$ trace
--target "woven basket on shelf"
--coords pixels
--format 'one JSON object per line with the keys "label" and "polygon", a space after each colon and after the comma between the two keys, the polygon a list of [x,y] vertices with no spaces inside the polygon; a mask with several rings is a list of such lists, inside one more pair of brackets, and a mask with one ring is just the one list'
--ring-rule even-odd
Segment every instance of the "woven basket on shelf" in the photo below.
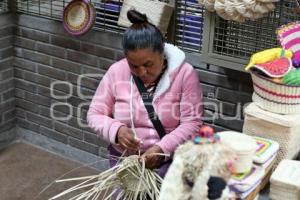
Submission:
{"label": "woven basket on shelf", "polygon": [[174,7],[170,4],[165,3],[158,0],[124,0],[118,21],[118,25],[126,27],[129,27],[131,24],[127,17],[127,11],[133,9],[134,9],[142,13],[147,15],[149,22],[150,22],[156,26],[161,30],[161,32],[165,34],[167,31],[170,20]]}
{"label": "woven basket on shelf", "polygon": [[291,159],[295,158],[298,154],[300,150],[300,114],[294,114],[284,115],[271,112],[262,109],[258,107],[256,103],[250,103],[244,110],[244,118],[243,133],[248,135],[255,136],[273,140],[279,143],[280,148],[275,161],[275,167],[283,159]]}
{"label": "woven basket on shelf", "polygon": [[261,108],[271,112],[283,114],[293,114],[300,113],[300,86],[290,86],[280,83],[276,83],[269,79],[261,75],[254,71],[251,71],[251,75],[253,83],[254,89],[253,97],[253,101]]}

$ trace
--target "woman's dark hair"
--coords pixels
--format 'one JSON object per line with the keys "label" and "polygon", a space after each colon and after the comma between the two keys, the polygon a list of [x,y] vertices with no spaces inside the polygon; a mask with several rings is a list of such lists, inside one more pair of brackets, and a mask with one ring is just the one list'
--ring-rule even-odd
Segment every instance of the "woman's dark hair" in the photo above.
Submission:
{"label": "woman's dark hair", "polygon": [[127,13],[127,17],[132,24],[125,32],[123,36],[123,41],[122,43],[125,54],[129,51],[133,51],[139,49],[143,49],[148,48],[152,49],[153,52],[156,52],[163,53],[164,47],[164,39],[163,35],[159,29],[154,25],[149,22],[148,23],[147,17],[145,14],[141,14],[141,13],[135,10],[129,10]]}

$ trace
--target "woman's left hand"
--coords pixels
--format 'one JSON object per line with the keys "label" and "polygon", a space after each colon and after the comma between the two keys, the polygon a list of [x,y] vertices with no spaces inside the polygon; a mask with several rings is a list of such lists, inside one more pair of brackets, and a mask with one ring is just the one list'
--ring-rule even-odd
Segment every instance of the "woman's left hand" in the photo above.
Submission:
{"label": "woman's left hand", "polygon": [[144,159],[145,161],[146,168],[151,169],[153,169],[158,168],[163,161],[165,157],[161,155],[154,155],[156,154],[160,154],[164,153],[160,147],[156,145],[155,145],[150,148],[142,155],[140,159]]}

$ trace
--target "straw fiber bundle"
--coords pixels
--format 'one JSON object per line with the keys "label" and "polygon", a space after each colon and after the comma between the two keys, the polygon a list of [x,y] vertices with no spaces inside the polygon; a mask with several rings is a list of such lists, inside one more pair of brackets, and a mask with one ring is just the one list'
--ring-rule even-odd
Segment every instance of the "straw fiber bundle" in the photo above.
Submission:
{"label": "straw fiber bundle", "polygon": [[86,189],[86,191],[79,194],[78,193],[68,200],[125,200],[154,200],[158,199],[160,187],[162,180],[156,172],[145,168],[145,161],[140,161],[138,155],[134,155],[127,157],[120,157],[116,166],[109,169],[97,175],[67,179],[59,180],[55,182],[77,181],[80,180],[82,182],[70,188],[51,198],[50,200],[58,199],[63,196],[70,193],[74,193],[81,189]]}

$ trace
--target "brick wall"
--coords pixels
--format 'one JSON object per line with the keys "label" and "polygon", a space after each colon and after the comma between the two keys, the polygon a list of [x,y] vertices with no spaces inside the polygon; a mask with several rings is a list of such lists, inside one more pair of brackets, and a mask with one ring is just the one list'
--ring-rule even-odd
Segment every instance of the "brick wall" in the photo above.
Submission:
{"label": "brick wall", "polygon": [[[18,126],[30,130],[74,147],[97,155],[105,150],[106,144],[95,136],[86,125],[86,113],[88,105],[101,77],[112,63],[122,57],[121,42],[121,36],[116,34],[93,31],[79,39],[65,34],[60,22],[24,15],[18,15],[18,26],[14,42],[15,48],[15,57],[14,64],[15,80],[16,112]],[[241,130],[243,121],[241,112],[244,103],[251,101],[252,84],[248,74],[243,73],[201,63],[198,54],[188,53],[188,60],[198,70],[205,97],[205,122],[211,124],[218,130]]]}
{"label": "brick wall", "polygon": [[12,135],[6,135],[7,131],[15,127],[15,113],[14,84],[14,76],[12,62],[13,64],[13,45],[14,25],[14,21],[12,15],[6,14],[1,14],[0,17],[0,114],[0,142],[13,137]]}

